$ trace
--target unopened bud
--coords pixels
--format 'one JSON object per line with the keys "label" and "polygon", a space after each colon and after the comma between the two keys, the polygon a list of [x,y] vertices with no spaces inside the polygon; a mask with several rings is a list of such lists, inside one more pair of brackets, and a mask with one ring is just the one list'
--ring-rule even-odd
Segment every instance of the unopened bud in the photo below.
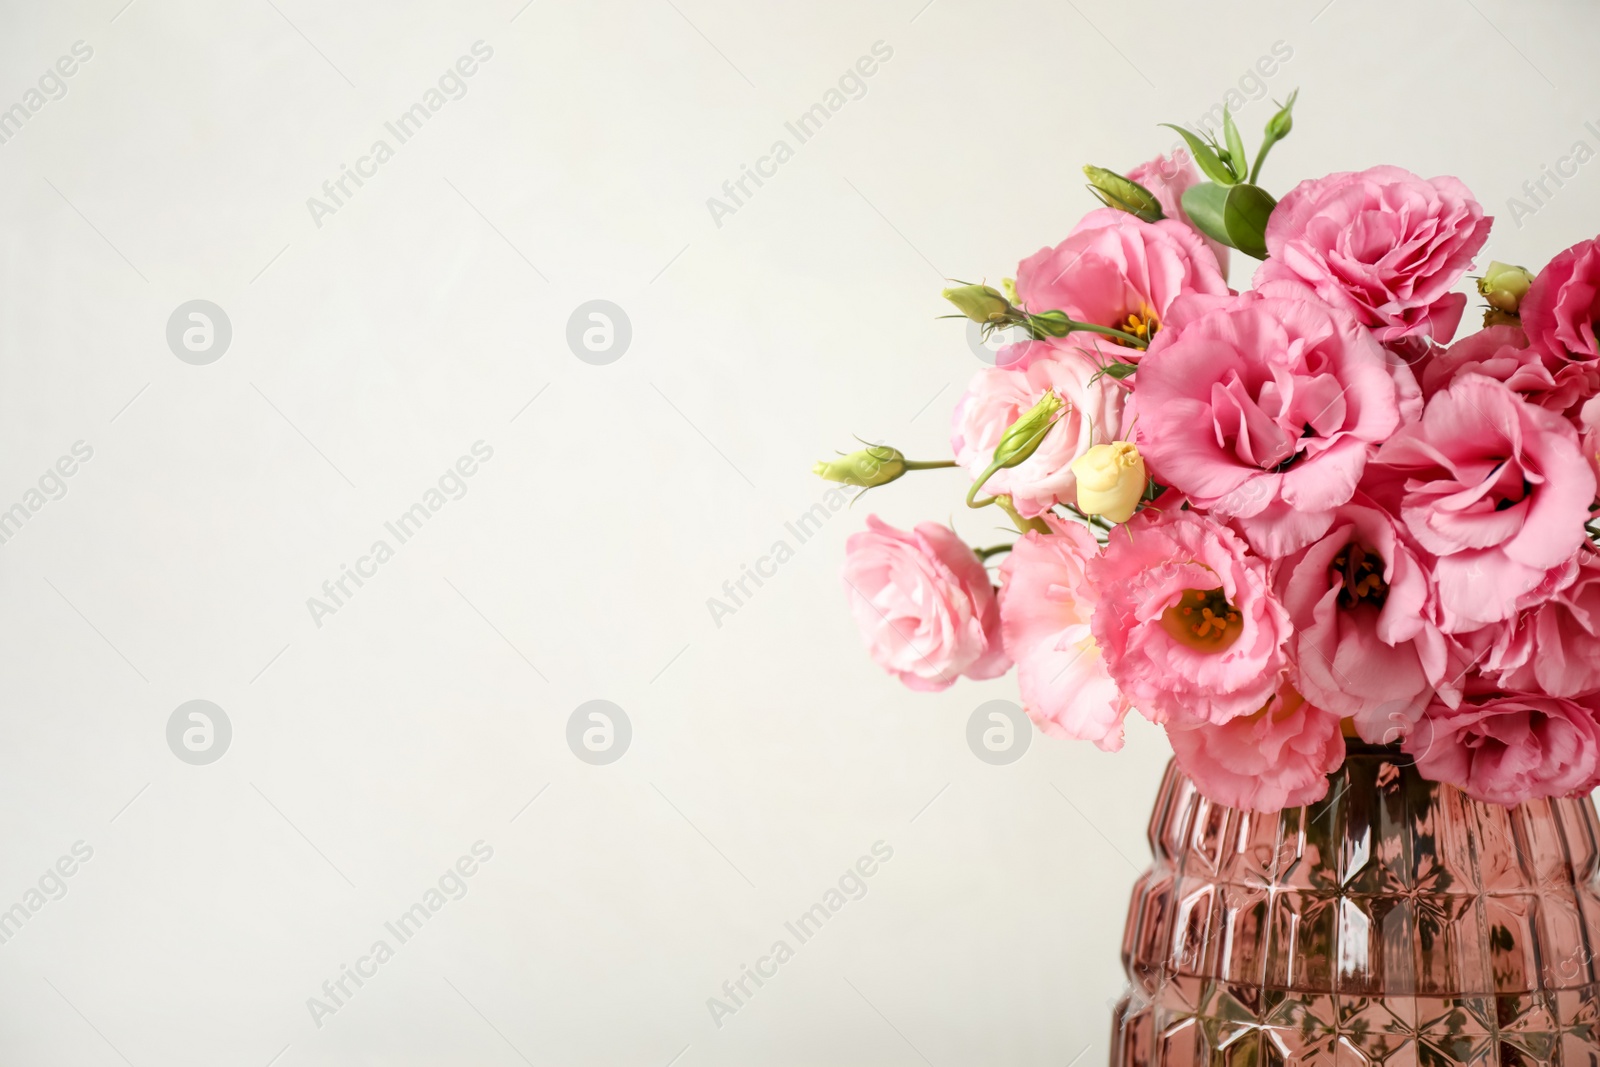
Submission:
{"label": "unopened bud", "polygon": [[1147,222],[1154,222],[1163,218],[1164,214],[1159,200],[1142,185],[1107,169],[1087,164],[1083,170],[1090,183],[1089,188],[1106,206],[1129,213]]}
{"label": "unopened bud", "polygon": [[1077,483],[1078,508],[1085,514],[1100,516],[1117,523],[1126,522],[1133,514],[1146,491],[1147,481],[1144,461],[1134,445],[1126,440],[1093,446],[1070,465]]}
{"label": "unopened bud", "polygon": [[1478,290],[1492,309],[1514,315],[1518,313],[1521,301],[1526,294],[1533,280],[1533,275],[1523,267],[1510,265],[1495,261],[1489,265],[1484,276],[1478,280]]}
{"label": "unopened bud", "polygon": [[907,469],[904,455],[896,449],[886,446],[871,446],[828,461],[820,461],[815,464],[813,473],[827,480],[853,486],[870,488],[887,484],[901,477]]}
{"label": "unopened bud", "polygon": [[1286,103],[1274,114],[1265,127],[1265,136],[1272,141],[1278,141],[1288,137],[1293,127],[1292,111],[1298,96],[1298,89],[1290,94]]}
{"label": "unopened bud", "polygon": [[1004,295],[987,285],[965,285],[956,288],[944,289],[941,295],[972,321],[984,324],[1006,322],[1012,306]]}
{"label": "unopened bud", "polygon": [[1056,416],[1064,406],[1062,399],[1053,390],[1046,392],[1034,406],[1016,419],[1004,433],[996,446],[993,461],[997,468],[1008,468],[1017,466],[1032,455],[1052,425]]}

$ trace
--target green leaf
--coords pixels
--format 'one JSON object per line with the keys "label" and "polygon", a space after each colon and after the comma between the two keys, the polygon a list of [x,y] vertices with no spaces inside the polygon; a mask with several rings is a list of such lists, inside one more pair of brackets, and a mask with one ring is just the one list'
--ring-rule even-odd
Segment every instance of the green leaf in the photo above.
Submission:
{"label": "green leaf", "polygon": [[1265,259],[1267,254],[1264,237],[1267,221],[1277,202],[1259,187],[1242,183],[1229,186],[1201,182],[1183,193],[1182,202],[1185,211],[1194,225],[1209,237],[1256,258]]}
{"label": "green leaf", "polygon": [[1225,223],[1224,214],[1225,205],[1231,186],[1207,182],[1194,185],[1183,193],[1181,203],[1191,222],[1205,235],[1225,245],[1232,246]]}
{"label": "green leaf", "polygon": [[1091,385],[1103,375],[1117,380],[1121,380],[1131,376],[1137,371],[1137,364],[1119,362],[1114,362],[1106,365],[1097,370],[1090,380]]}
{"label": "green leaf", "polygon": [[1245,174],[1244,168],[1247,157],[1242,138],[1232,117],[1229,109],[1225,106],[1223,119],[1224,133],[1229,159],[1230,168],[1233,172],[1236,180],[1242,180]]}
{"label": "green leaf", "polygon": [[1223,221],[1231,246],[1258,259],[1266,259],[1268,254],[1264,236],[1269,218],[1276,205],[1276,199],[1257,186],[1241,183],[1229,189],[1224,204]]}
{"label": "green leaf", "polygon": [[1214,181],[1222,185],[1233,185],[1237,180],[1232,172],[1222,161],[1215,150],[1190,131],[1174,124],[1160,124],[1175,131],[1184,139],[1202,172]]}

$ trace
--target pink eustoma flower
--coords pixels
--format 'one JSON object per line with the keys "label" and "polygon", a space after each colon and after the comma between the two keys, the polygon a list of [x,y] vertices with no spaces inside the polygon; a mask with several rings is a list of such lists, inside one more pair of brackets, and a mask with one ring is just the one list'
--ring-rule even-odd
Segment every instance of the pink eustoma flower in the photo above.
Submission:
{"label": "pink eustoma flower", "polygon": [[1510,325],[1495,325],[1472,334],[1428,358],[1420,375],[1425,397],[1430,397],[1462,374],[1478,374],[1498,380],[1537,405],[1553,411],[1571,414],[1600,388],[1600,362],[1566,362],[1532,345],[1523,329]]}
{"label": "pink eustoma flower", "polygon": [[1486,241],[1492,221],[1462,182],[1452,177],[1423,179],[1399,167],[1380,166],[1359,172],[1344,172],[1302,182],[1284,196],[1270,216],[1264,237],[1270,257],[1257,269],[1256,289],[1272,294],[1299,291],[1349,312],[1386,343],[1420,336],[1445,343],[1454,335],[1466,305],[1466,295],[1452,292]]}
{"label": "pink eustoma flower", "polygon": [[1480,673],[1493,677],[1499,686],[1512,692],[1536,692],[1559,697],[1577,697],[1600,693],[1600,557],[1593,552],[1582,552],[1570,575],[1563,575],[1547,598],[1504,622],[1466,635],[1461,640],[1471,662],[1475,662]]}
{"label": "pink eustoma flower", "polygon": [[1278,563],[1275,586],[1296,630],[1292,644],[1298,690],[1314,703],[1342,718],[1353,718],[1359,734],[1370,743],[1389,743],[1408,732],[1428,705],[1447,667],[1446,639],[1431,621],[1433,600],[1429,571],[1393,517],[1360,497],[1337,510],[1330,530],[1315,543]]}
{"label": "pink eustoma flower", "polygon": [[1596,489],[1595,474],[1580,450],[1577,430],[1568,421],[1523,399],[1499,381],[1471,374],[1460,377],[1429,400],[1420,420],[1405,426],[1376,453],[1370,489],[1382,501],[1394,500],[1411,537],[1432,557],[1443,630],[1462,633],[1512,616],[1523,598],[1569,562],[1587,538],[1584,527]]}
{"label": "pink eustoma flower", "polygon": [[1089,625],[1097,598],[1086,574],[1089,563],[1099,555],[1099,547],[1082,525],[1060,523],[1053,534],[1029,533],[1016,542],[1002,566],[1001,625],[1006,652],[1018,667],[1018,683],[1025,711],[1045,734],[1089,741],[1110,752],[1123,747],[1123,720],[1129,707],[1106,670]]}
{"label": "pink eustoma flower", "polygon": [[1155,196],[1167,218],[1180,221],[1193,228],[1216,258],[1221,273],[1226,279],[1231,255],[1228,247],[1201,233],[1194,225],[1182,205],[1182,194],[1202,179],[1187,151],[1179,149],[1170,156],[1161,155],[1130,170],[1126,176],[1141,185]]}
{"label": "pink eustoma flower", "polygon": [[1327,531],[1334,509],[1351,499],[1374,447],[1399,428],[1404,414],[1420,407],[1419,390],[1410,372],[1349,315],[1310,300],[1265,298],[1249,293],[1173,332],[1160,336],[1140,363],[1136,378],[1135,442],[1158,480],[1177,488],[1199,507],[1235,519],[1257,549],[1272,558],[1298,550]]}
{"label": "pink eustoma flower", "polygon": [[873,515],[867,518],[867,528],[847,539],[843,581],[856,621],[874,661],[913,690],[936,691],[949,687],[960,674],[979,679],[998,677],[1011,666],[1001,643],[998,601],[986,570],[976,554],[947,526],[920,522],[911,533],[891,527]]}
{"label": "pink eustoma flower", "polygon": [[1600,320],[1600,237],[1581,242],[1557,255],[1534,279],[1520,307],[1522,322],[1533,344],[1544,353],[1565,361],[1589,362],[1600,360],[1600,344],[1597,340],[1597,324]]}
{"label": "pink eustoma flower", "polygon": [[1312,705],[1286,685],[1261,711],[1217,725],[1207,724],[1185,728],[1170,724],[1166,730],[1178,764],[1208,799],[1229,806],[1268,813],[1316,802],[1326,796],[1329,775],[1344,761],[1345,745],[1338,716]]}
{"label": "pink eustoma flower", "polygon": [[1074,502],[1077,483],[1070,464],[1092,446],[1116,441],[1121,433],[1127,386],[1101,371],[1101,363],[1083,350],[1057,342],[1027,342],[1002,348],[999,366],[978,371],[954,409],[951,446],[958,463],[975,479],[992,464],[994,450],[1007,428],[1052,389],[1066,404],[1057,421],[1030,457],[1014,467],[998,470],[984,485],[985,494],[1009,494],[1020,513],[1030,518],[1042,514],[1058,502]]}
{"label": "pink eustoma flower", "polygon": [[[1018,264],[1015,286],[1021,303],[1031,313],[1059,310],[1075,320],[1115,329],[1147,340],[1162,328],[1173,300],[1188,293],[1226,295],[1229,291],[1218,263],[1199,235],[1184,222],[1166,218],[1150,224],[1122,211],[1107,208],[1090,212],[1060,246],[1044,249]],[[1137,363],[1141,350],[1098,335],[1082,333],[1070,335],[1075,343],[1104,351],[1103,363],[1112,358]]]}
{"label": "pink eustoma flower", "polygon": [[1402,747],[1415,757],[1418,771],[1426,778],[1455,785],[1478,801],[1509,806],[1540,798],[1585,795],[1600,785],[1600,726],[1593,698],[1569,699],[1536,694],[1507,693],[1485,683],[1453,709],[1436,702]]}
{"label": "pink eustoma flower", "polygon": [[1288,669],[1287,641],[1292,631],[1288,614],[1271,591],[1266,561],[1250,553],[1242,538],[1213,520],[1175,506],[1162,511],[1142,510],[1112,535],[1104,552],[1089,563],[1088,574],[1100,596],[1090,626],[1112,678],[1135,707],[1156,723],[1221,723],[1260,711],[1277,690]]}

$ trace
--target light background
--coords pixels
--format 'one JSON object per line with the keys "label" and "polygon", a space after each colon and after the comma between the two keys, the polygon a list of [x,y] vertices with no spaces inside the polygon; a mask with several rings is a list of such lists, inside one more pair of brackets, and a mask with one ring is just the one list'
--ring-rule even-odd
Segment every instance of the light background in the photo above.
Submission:
{"label": "light background", "polygon": [[[823,496],[809,463],[860,434],[941,459],[949,409],[979,363],[936,297],[943,276],[996,281],[1089,208],[1081,163],[1127,168],[1173,143],[1158,121],[1195,122],[1280,42],[1293,53],[1240,115],[1252,146],[1277,97],[1302,88],[1295,132],[1269,163],[1266,185],[1383,162],[1460,175],[1499,219],[1485,256],[1534,265],[1600,227],[1600,165],[1588,167],[1517,227],[1506,201],[1581,140],[1600,148],[1595,8],[1585,3],[1312,1],[1226,4],[882,0],[783,5],[687,0],[315,4],[302,0],[74,0],[35,6],[8,0],[0,26],[0,109],[16,102],[78,40],[94,54],[0,151],[0,509],[12,506],[80,439],[94,455],[0,550],[0,909],[19,901],[77,840],[94,854],[0,951],[0,1063],[65,1065],[634,1064],[1094,1064],[1105,1058],[1125,906],[1167,749],[1159,732],[1136,722],[1120,755],[1037,737],[1020,763],[985,765],[964,740],[974,707],[1016,694],[1009,679],[916,696],[876,671],[860,648],[836,577],[844,540],[873,509],[895,524],[951,517],[971,541],[992,541],[993,513],[964,513],[954,473],[919,474],[838,515],[718,626],[706,605]],[[306,1002],[368,947],[479,839],[494,858],[320,1028]],[[306,605],[480,439],[494,456],[353,598],[316,626]],[[320,228],[305,205],[453,64],[481,39],[494,56]],[[734,1015],[715,1025],[706,1001],[764,952],[878,840],[894,857]],[[632,321],[632,345],[610,366],[580,362],[564,340],[572,311],[591,298],[616,302]],[[168,716],[197,697],[225,708],[234,738],[219,762],[191,767],[167,748]],[[632,746],[609,766],[582,763],[565,743],[568,716],[591,698],[626,709]],[[225,309],[234,339],[214,364],[180,362],[164,337],[172,310],[199,297]],[[784,130],[881,40],[892,56],[808,144]],[[719,227],[706,202],[782,137],[796,154]]]}

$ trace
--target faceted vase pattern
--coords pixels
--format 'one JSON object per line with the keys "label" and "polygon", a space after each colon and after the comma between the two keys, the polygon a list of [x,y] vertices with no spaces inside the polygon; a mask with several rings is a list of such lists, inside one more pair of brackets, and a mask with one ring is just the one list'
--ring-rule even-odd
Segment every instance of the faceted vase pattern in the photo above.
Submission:
{"label": "faceted vase pattern", "polygon": [[1472,801],[1459,790],[1423,779],[1398,750],[1354,742],[1324,801],[1266,816],[1209,803],[1174,765],[1168,768],[1149,828],[1154,863],[1134,887],[1122,949],[1130,987],[1114,1013],[1111,1067],[1252,1067],[1282,1064],[1416,1066],[1545,1064],[1600,1067],[1600,893],[1597,870],[1600,825],[1590,798],[1534,801],[1509,809]]}

